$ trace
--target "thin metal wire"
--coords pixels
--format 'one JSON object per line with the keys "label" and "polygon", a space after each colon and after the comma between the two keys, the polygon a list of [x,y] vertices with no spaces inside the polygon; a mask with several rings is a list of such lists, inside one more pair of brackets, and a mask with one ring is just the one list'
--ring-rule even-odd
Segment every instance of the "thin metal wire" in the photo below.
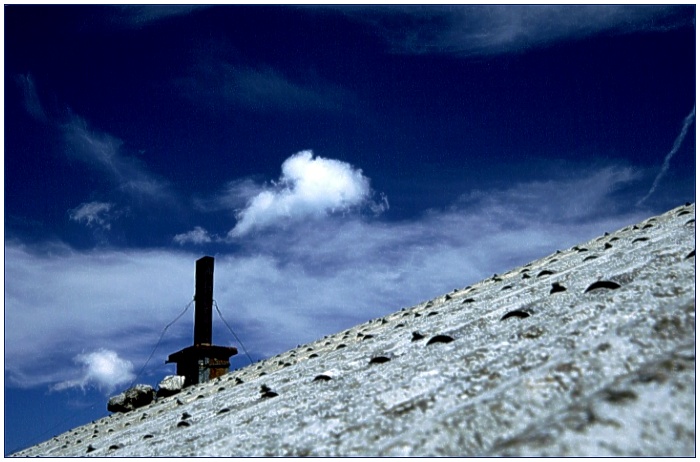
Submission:
{"label": "thin metal wire", "polygon": [[214,305],[219,316],[233,336],[241,346],[243,350],[248,358],[251,364],[254,362],[248,352],[243,343],[231,328],[224,318],[215,300],[213,300]]}
{"label": "thin metal wire", "polygon": [[144,371],[155,352],[159,346],[167,329],[183,316],[185,313],[194,302],[195,301],[194,296],[193,298],[179,315],[172,321],[164,327],[156,344],[148,358],[141,369],[132,382],[129,388],[133,387],[136,382]]}

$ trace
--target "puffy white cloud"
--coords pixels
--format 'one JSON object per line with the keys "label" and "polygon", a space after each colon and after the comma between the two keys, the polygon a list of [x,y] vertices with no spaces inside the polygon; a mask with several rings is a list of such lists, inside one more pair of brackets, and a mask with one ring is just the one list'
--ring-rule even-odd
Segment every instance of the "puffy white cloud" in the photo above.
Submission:
{"label": "puffy white cloud", "polygon": [[210,243],[212,239],[208,232],[203,228],[197,225],[193,230],[174,236],[173,241],[181,245],[188,243],[199,244]]}
{"label": "puffy white cloud", "polygon": [[83,222],[88,226],[94,226],[106,229],[111,229],[110,219],[112,218],[109,213],[115,204],[96,201],[81,204],[81,205],[69,211],[69,216],[72,221]]}
{"label": "puffy white cloud", "polygon": [[73,360],[78,364],[82,366],[82,375],[80,378],[61,382],[52,388],[56,390],[62,390],[77,387],[83,388],[92,385],[107,393],[111,393],[117,386],[128,383],[134,379],[133,366],[130,361],[120,358],[116,352],[105,349],[100,349],[90,353],[77,355]]}
{"label": "puffy white cloud", "polygon": [[278,182],[262,190],[250,199],[245,209],[238,214],[238,222],[230,232],[229,237],[234,238],[245,235],[255,229],[264,228],[277,224],[282,221],[296,221],[308,218],[321,217],[334,212],[342,212],[370,202],[371,192],[369,179],[363,175],[362,170],[353,168],[350,164],[338,160],[314,157],[312,151],[301,151],[284,161],[282,165],[282,174]]}

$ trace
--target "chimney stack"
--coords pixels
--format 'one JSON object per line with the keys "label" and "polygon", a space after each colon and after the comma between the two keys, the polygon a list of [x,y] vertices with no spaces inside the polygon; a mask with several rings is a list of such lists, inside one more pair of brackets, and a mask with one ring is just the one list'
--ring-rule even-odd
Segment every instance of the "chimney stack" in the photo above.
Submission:
{"label": "chimney stack", "polygon": [[195,278],[195,307],[194,330],[194,345],[211,345],[212,341],[212,319],[213,287],[214,257],[205,256],[196,261]]}
{"label": "chimney stack", "polygon": [[170,355],[165,363],[177,363],[177,375],[185,376],[185,386],[203,383],[227,373],[230,366],[229,358],[237,353],[237,349],[233,347],[216,346],[212,344],[212,316],[214,257],[205,256],[196,261],[195,272],[195,305],[193,345]]}

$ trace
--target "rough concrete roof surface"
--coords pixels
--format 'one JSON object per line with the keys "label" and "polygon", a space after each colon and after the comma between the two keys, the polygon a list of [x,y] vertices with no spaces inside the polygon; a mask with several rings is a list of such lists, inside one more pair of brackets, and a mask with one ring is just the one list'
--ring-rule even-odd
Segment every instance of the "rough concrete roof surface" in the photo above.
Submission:
{"label": "rough concrete roof surface", "polygon": [[113,414],[15,454],[21,456],[421,456],[695,456],[695,204],[690,204],[453,292],[297,348],[125,414]]}

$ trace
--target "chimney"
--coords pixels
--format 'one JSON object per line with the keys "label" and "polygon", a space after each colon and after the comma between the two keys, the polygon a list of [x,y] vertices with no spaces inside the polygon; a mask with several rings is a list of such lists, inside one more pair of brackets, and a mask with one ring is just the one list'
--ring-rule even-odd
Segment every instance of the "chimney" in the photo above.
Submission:
{"label": "chimney", "polygon": [[196,261],[195,272],[195,307],[193,345],[170,355],[165,363],[177,363],[177,375],[185,376],[185,386],[203,383],[227,373],[230,366],[229,358],[237,353],[237,349],[233,347],[216,346],[212,344],[212,316],[214,257],[205,256]]}
{"label": "chimney", "polygon": [[196,261],[195,278],[195,307],[194,330],[194,345],[211,345],[212,341],[212,317],[214,257],[205,256]]}

